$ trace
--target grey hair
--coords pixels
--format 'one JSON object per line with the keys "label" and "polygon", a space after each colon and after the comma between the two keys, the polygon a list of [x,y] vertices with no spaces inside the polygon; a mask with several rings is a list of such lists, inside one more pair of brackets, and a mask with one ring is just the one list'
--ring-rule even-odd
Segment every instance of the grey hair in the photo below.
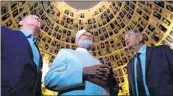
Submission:
{"label": "grey hair", "polygon": [[129,30],[125,32],[124,36],[128,34],[129,32],[133,32],[138,35],[141,35],[142,36],[142,40],[140,42],[144,44],[145,42],[143,37],[140,31],[133,29],[135,30]]}
{"label": "grey hair", "polygon": [[124,36],[130,32],[134,32],[136,34],[141,34],[141,32],[137,30],[133,29],[135,30],[129,30],[125,32]]}

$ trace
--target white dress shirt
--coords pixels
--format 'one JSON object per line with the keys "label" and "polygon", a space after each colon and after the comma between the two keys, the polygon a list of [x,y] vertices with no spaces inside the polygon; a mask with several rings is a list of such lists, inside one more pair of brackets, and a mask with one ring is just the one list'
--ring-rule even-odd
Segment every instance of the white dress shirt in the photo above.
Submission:
{"label": "white dress shirt", "polygon": [[[98,59],[94,58],[86,49],[82,48],[77,48],[76,50],[68,49],[61,49],[58,53],[51,65],[49,70],[45,77],[44,82],[45,86],[50,89],[56,91],[58,91],[69,86],[80,84],[84,84],[82,83],[83,77],[83,67],[92,66],[92,65],[101,64]],[[104,88],[88,81],[85,81],[85,89],[81,90],[75,90],[64,93],[61,95],[108,95],[108,94]]]}

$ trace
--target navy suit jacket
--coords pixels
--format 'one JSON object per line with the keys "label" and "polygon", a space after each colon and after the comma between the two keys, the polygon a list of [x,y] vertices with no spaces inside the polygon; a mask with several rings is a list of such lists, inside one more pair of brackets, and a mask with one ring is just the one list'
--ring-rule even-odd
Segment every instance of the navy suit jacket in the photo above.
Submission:
{"label": "navy suit jacket", "polygon": [[10,29],[3,27],[1,27],[1,59],[2,63],[1,68],[1,92],[2,96],[30,96],[37,95],[37,96],[41,95],[41,78],[42,74],[41,70],[42,66],[42,59],[40,54],[40,59],[39,70],[37,70],[37,67],[33,60],[33,56],[31,47],[26,37],[22,32],[14,31]]}
{"label": "navy suit jacket", "polygon": [[[146,52],[146,83],[148,87],[150,95],[153,96],[173,96],[173,50],[171,50],[168,46],[164,45],[160,45],[162,46],[152,47],[147,47]],[[134,57],[129,63],[127,66],[128,74],[129,85],[129,89],[130,95],[136,96],[134,95],[136,95],[134,83],[134,67],[133,65]]]}

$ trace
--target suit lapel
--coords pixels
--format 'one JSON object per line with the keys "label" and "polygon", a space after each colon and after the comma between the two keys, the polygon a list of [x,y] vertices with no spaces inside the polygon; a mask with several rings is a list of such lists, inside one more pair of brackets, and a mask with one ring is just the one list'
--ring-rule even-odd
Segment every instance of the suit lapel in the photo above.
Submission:
{"label": "suit lapel", "polygon": [[135,79],[134,72],[134,66],[135,56],[133,56],[131,63],[131,69],[132,73],[131,71],[132,75],[132,79],[133,85],[132,84],[134,92],[133,94],[136,94],[135,86],[135,82],[134,77]]}
{"label": "suit lapel", "polygon": [[[133,55],[133,57],[128,65],[128,76],[129,74],[128,78],[130,79],[131,85],[131,89],[134,96],[136,93],[135,87],[135,83],[134,80],[135,82],[134,77],[134,61],[135,57]],[[151,47],[147,47],[146,52],[146,78],[147,76],[147,75],[149,67],[151,57],[152,53],[152,49],[153,50]]]}
{"label": "suit lapel", "polygon": [[21,35],[21,36],[25,43],[29,51],[29,53],[31,57],[32,59],[33,57],[32,51],[29,41],[27,39],[27,37],[20,31],[17,32]]}
{"label": "suit lapel", "polygon": [[145,69],[146,77],[147,79],[148,73],[147,75],[148,72],[150,61],[153,49],[154,48],[148,47],[146,49],[146,69],[145,67],[146,71]]}
{"label": "suit lapel", "polygon": [[35,42],[35,46],[37,47],[40,57],[39,62],[39,68],[37,69],[41,69],[42,67],[42,57],[39,49],[36,43]]}
{"label": "suit lapel", "polygon": [[129,70],[129,74],[130,72],[129,76],[130,75],[129,79],[130,77],[132,82],[133,80],[134,82],[134,57],[133,57],[130,62],[128,66]]}
{"label": "suit lapel", "polygon": [[[129,82],[131,86],[131,90],[134,90],[130,92],[133,92],[129,94],[134,94],[132,95],[136,94],[135,86],[134,73],[134,61],[135,57],[133,56],[132,60],[131,58],[129,65],[128,63],[128,74],[129,76],[128,77],[130,81],[131,82]],[[130,86],[129,85],[129,87],[130,87]]]}
{"label": "suit lapel", "polygon": [[37,67],[32,58],[33,58],[33,55],[31,47],[29,42],[24,34],[20,31],[18,31],[19,35],[21,35],[22,38],[20,38],[24,41],[22,42],[25,42],[26,45],[29,53],[28,54],[30,55],[31,59],[33,62],[31,65],[33,66],[37,73]]}

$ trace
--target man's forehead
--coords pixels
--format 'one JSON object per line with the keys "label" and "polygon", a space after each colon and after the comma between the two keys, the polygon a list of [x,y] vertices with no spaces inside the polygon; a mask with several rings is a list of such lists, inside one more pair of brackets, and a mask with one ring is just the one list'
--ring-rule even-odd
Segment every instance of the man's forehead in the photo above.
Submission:
{"label": "man's forehead", "polygon": [[28,16],[24,17],[25,19],[32,18],[40,18],[38,16],[34,15],[26,15]]}
{"label": "man's forehead", "polygon": [[91,35],[91,36],[93,35],[89,32],[85,31],[85,32],[81,34],[84,34]]}
{"label": "man's forehead", "polygon": [[85,32],[80,35],[84,34],[89,35],[92,39],[93,37],[93,35],[89,32],[85,31],[87,32]]}
{"label": "man's forehead", "polygon": [[141,33],[140,32],[135,30],[136,31],[132,30],[127,31],[124,35],[125,36],[130,34],[137,35],[141,35]]}
{"label": "man's forehead", "polygon": [[34,15],[33,16],[33,17],[38,18],[40,18],[38,16]]}
{"label": "man's forehead", "polygon": [[136,33],[132,30],[128,31],[124,34],[126,35],[127,34]]}
{"label": "man's forehead", "polygon": [[91,33],[86,31],[82,34],[91,34]]}
{"label": "man's forehead", "polygon": [[34,15],[30,15],[31,18],[40,18],[38,16]]}

